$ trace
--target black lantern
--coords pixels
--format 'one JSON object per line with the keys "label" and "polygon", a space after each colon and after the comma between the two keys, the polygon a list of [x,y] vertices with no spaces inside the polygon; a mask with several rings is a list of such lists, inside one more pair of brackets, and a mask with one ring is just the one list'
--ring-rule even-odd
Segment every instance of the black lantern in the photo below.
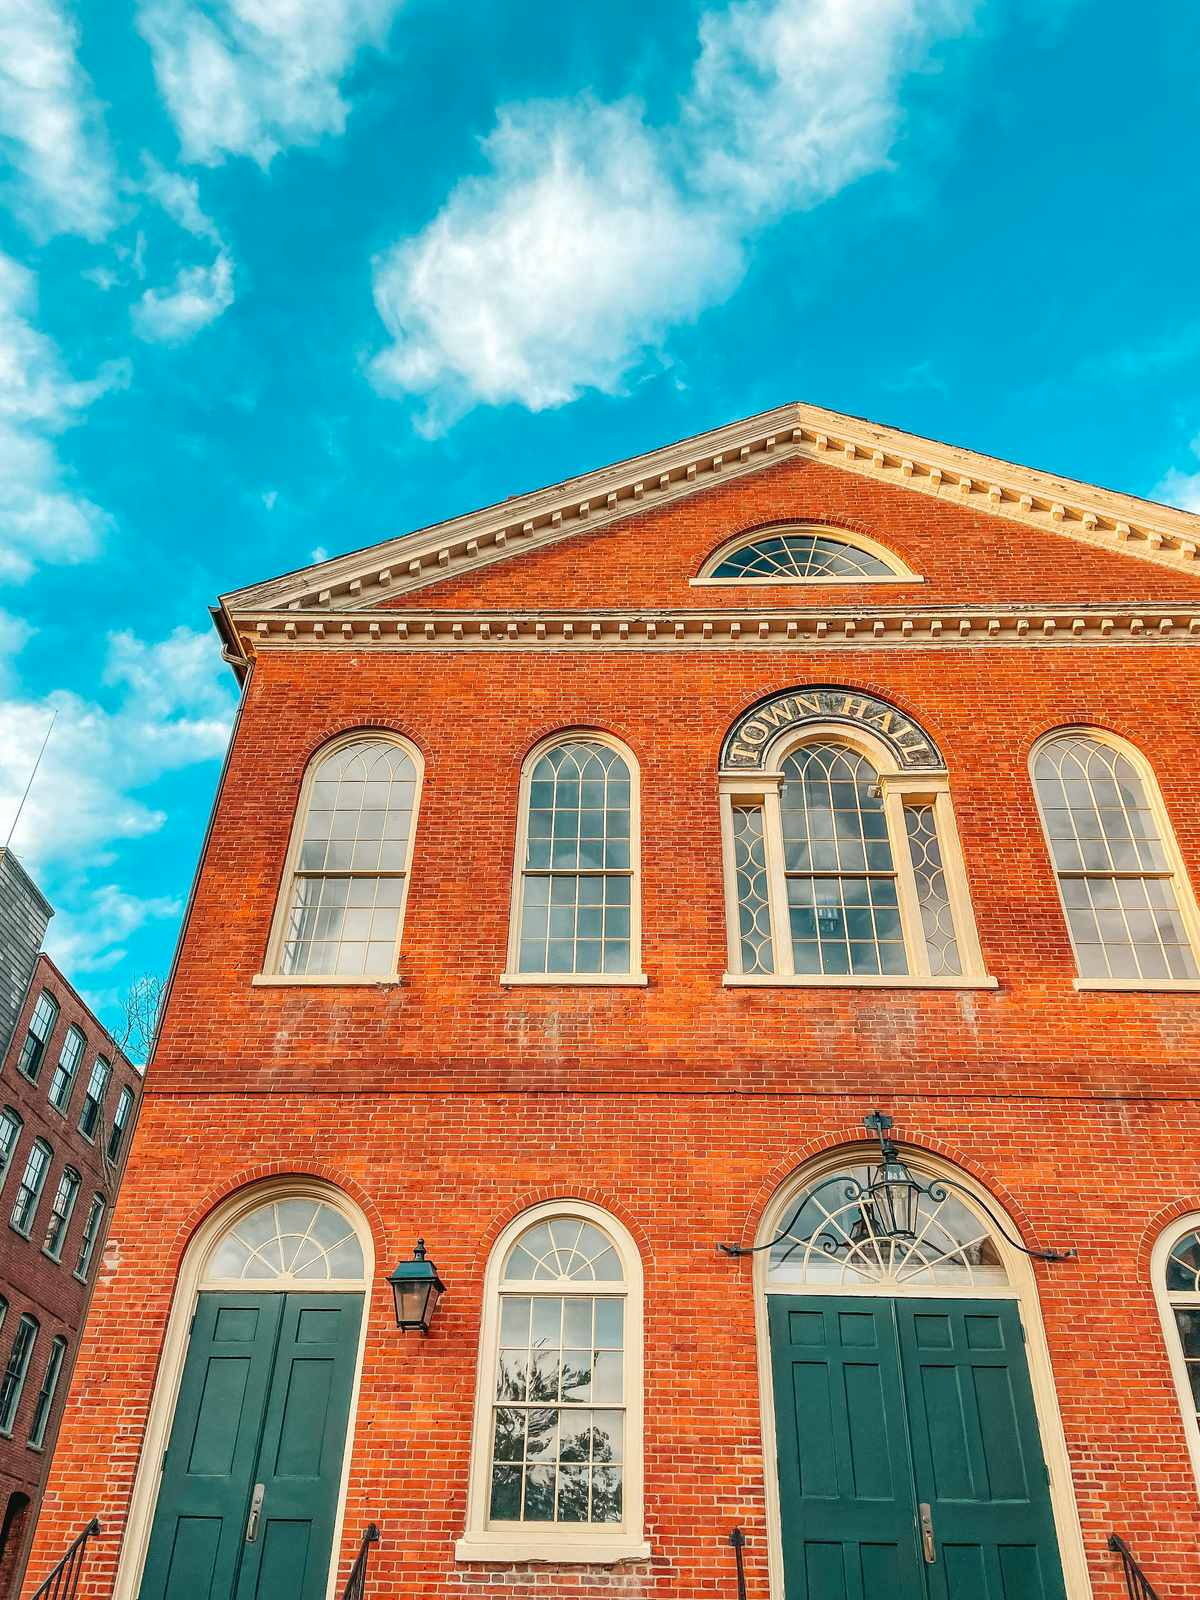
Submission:
{"label": "black lantern", "polygon": [[438,1303],[446,1287],[437,1275],[435,1265],[426,1258],[425,1240],[419,1238],[411,1260],[399,1263],[389,1278],[394,1296],[397,1325],[403,1331],[418,1331],[427,1336]]}
{"label": "black lantern", "polygon": [[919,1202],[925,1190],[914,1178],[890,1137],[893,1118],[875,1110],[864,1119],[864,1125],[880,1139],[880,1162],[869,1168],[863,1203],[864,1214],[869,1216],[871,1230],[878,1239],[912,1239],[916,1236]]}

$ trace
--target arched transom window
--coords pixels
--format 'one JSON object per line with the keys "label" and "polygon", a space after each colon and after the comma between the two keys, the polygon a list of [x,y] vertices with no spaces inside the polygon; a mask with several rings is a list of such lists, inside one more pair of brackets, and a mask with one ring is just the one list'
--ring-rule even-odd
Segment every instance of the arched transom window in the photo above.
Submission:
{"label": "arched transom window", "polygon": [[276,972],[292,979],[381,978],[394,974],[412,850],[420,782],[419,758],[413,747],[389,735],[357,735],[337,742],[318,756],[307,777],[296,822],[285,889],[273,941]]}
{"label": "arched transom window", "polygon": [[768,774],[722,780],[731,910],[730,974],[733,979],[811,981],[964,983],[983,977],[983,966],[967,894],[948,788],[944,774],[899,774],[881,744],[851,742],[834,730],[791,747]]}
{"label": "arched transom window", "polygon": [[204,1268],[204,1283],[257,1283],[265,1288],[280,1289],[293,1282],[307,1287],[363,1283],[365,1269],[362,1245],[355,1226],[338,1208],[314,1198],[297,1196],[274,1199],[255,1207],[230,1226],[214,1246]]}
{"label": "arched transom window", "polygon": [[780,1212],[778,1237],[768,1254],[767,1289],[793,1286],[898,1288],[936,1290],[1005,1286],[1010,1281],[990,1226],[959,1192],[926,1179],[911,1237],[893,1237],[882,1228],[866,1193],[869,1171],[867,1164],[849,1163],[814,1180]]}
{"label": "arched transom window", "polygon": [[883,547],[862,536],[820,526],[760,531],[725,548],[705,564],[699,583],[781,583],[844,582],[915,579],[907,567]]}
{"label": "arched transom window", "polygon": [[507,976],[548,980],[563,978],[598,982],[637,975],[640,967],[637,791],[634,765],[630,754],[608,739],[583,735],[562,737],[534,754],[523,776],[513,926]]}
{"label": "arched transom window", "polygon": [[1042,742],[1033,755],[1032,772],[1047,839],[1081,979],[1135,983],[1197,980],[1196,910],[1172,831],[1150,770],[1131,748],[1107,735],[1086,729],[1065,731]]}
{"label": "arched transom window", "polygon": [[556,1548],[567,1553],[581,1537],[613,1548],[640,1531],[640,1275],[631,1249],[592,1207],[578,1213],[548,1207],[500,1241],[490,1280],[476,1430],[476,1471],[471,1528],[487,1541],[523,1541],[522,1548]]}

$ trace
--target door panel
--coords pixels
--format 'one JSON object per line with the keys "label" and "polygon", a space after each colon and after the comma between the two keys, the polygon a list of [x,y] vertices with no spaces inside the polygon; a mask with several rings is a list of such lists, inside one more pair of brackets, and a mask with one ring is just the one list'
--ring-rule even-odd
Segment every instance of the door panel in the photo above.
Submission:
{"label": "door panel", "polygon": [[891,1302],[847,1298],[771,1296],[768,1303],[773,1370],[787,1600],[924,1600],[915,1539],[912,1483],[904,1421],[904,1402]]}
{"label": "door panel", "polygon": [[284,1304],[273,1377],[267,1404],[256,1481],[263,1485],[262,1515],[256,1538],[244,1546],[237,1600],[319,1600],[326,1586],[362,1311],[362,1295],[292,1294],[280,1297]]}
{"label": "door panel", "polygon": [[158,1503],[139,1600],[228,1600],[236,1581],[284,1298],[273,1294],[224,1295],[200,1294],[161,1481]]}
{"label": "door panel", "polygon": [[894,1302],[911,1442],[915,1500],[930,1504],[937,1560],[925,1570],[930,1600],[1066,1600],[1045,1467],[1017,1306],[1013,1301],[898,1300]]}

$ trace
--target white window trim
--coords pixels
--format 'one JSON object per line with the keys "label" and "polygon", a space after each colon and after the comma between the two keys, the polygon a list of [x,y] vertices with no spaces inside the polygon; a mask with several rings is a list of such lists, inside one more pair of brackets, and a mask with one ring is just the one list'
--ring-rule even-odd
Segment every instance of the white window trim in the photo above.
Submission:
{"label": "white window trim", "polygon": [[[769,1295],[831,1295],[863,1298],[1016,1299],[1025,1340],[1028,1365],[1045,1462],[1067,1600],[1092,1600],[1092,1591],[1066,1440],[1036,1280],[1029,1257],[1009,1244],[997,1230],[992,1238],[1008,1273],[1009,1285],[952,1286],[948,1285],[800,1285],[768,1282],[769,1251],[761,1250],[752,1258],[763,1452],[765,1464],[768,1579],[770,1600],[786,1600],[768,1305]],[[820,1155],[783,1182],[762,1215],[754,1242],[759,1247],[777,1235],[790,1206],[807,1186],[844,1166],[879,1158],[877,1147],[846,1146]],[[965,1202],[974,1194],[1020,1236],[1007,1212],[963,1170],[924,1151],[901,1148],[912,1169],[927,1177],[951,1177],[966,1188]]]}
{"label": "white window trim", "polygon": [[[640,766],[630,747],[606,732],[582,727],[562,729],[539,742],[526,756],[520,777],[508,938],[505,968],[498,981],[503,985],[575,986],[644,986],[648,981],[642,970]],[[522,973],[519,969],[520,934],[523,909],[524,865],[527,849],[531,776],[540,758],[557,746],[579,742],[600,744],[618,753],[626,763],[630,781],[630,965],[625,973]]]}
{"label": "white window trim", "polygon": [[[484,1279],[465,1532],[455,1545],[455,1560],[500,1563],[531,1560],[565,1564],[603,1564],[648,1557],[651,1549],[643,1533],[643,1278],[640,1254],[627,1229],[606,1211],[587,1202],[567,1199],[539,1204],[521,1213],[507,1225],[492,1247]],[[625,1288],[601,1283],[580,1284],[582,1292],[625,1295],[625,1437],[624,1522],[610,1533],[580,1524],[530,1524],[528,1530],[488,1529],[492,1419],[499,1330],[500,1276],[509,1248],[522,1233],[540,1221],[564,1217],[589,1221],[608,1234],[622,1261]],[[546,1284],[546,1293],[559,1292]]]}
{"label": "white window trim", "polygon": [[1092,991],[1184,993],[1200,993],[1200,978],[1178,979],[1080,977],[1079,959],[1062,892],[1062,878],[1056,865],[1035,774],[1035,763],[1041,751],[1056,740],[1071,737],[1087,738],[1117,751],[1128,759],[1140,776],[1150,809],[1158,825],[1160,842],[1167,860],[1179,910],[1195,960],[1200,964],[1200,909],[1151,763],[1137,747],[1105,729],[1084,725],[1074,725],[1057,728],[1039,738],[1030,751],[1028,768],[1046,857],[1052,876],[1077,972],[1072,985],[1079,993]]}
{"label": "white window trim", "polygon": [[[205,1269],[216,1245],[230,1227],[265,1202],[298,1197],[322,1201],[340,1211],[354,1227],[363,1248],[364,1270],[362,1280],[304,1280],[304,1292],[363,1293],[363,1308],[347,1422],[343,1460],[336,1504],[326,1598],[334,1599],[354,1441],[364,1354],[370,1318],[375,1266],[374,1242],[365,1217],[345,1193],[319,1180],[284,1177],[252,1185],[232,1195],[203,1221],[189,1243],[178,1275],[148,1413],[111,1600],[137,1600],[150,1539],[161,1478],[161,1464],[168,1445],[199,1291],[233,1287],[235,1292],[247,1290],[247,1280],[228,1281],[208,1277]],[[283,1279],[254,1281],[263,1293],[289,1287]]]}
{"label": "white window trim", "polygon": [[[783,522],[740,533],[727,540],[706,558],[698,575],[688,580],[692,587],[762,587],[835,585],[848,586],[922,583],[924,579],[912,571],[891,549],[871,538],[856,531],[831,524],[804,522]],[[713,572],[720,563],[738,550],[767,538],[790,534],[810,534],[833,539],[887,564],[891,570],[887,575],[858,576],[843,575],[808,578],[776,576],[766,577],[714,577]]]}
{"label": "white window trim", "polygon": [[[727,969],[722,982],[728,987],[904,988],[935,989],[997,988],[999,982],[986,971],[967,883],[965,865],[946,773],[902,772],[889,748],[869,732],[834,722],[814,722],[775,741],[763,772],[722,776],[718,785],[726,905]],[[788,919],[780,802],[783,760],[800,747],[816,742],[842,745],[866,757],[878,773],[896,875],[898,901],[909,972],[902,975],[796,974]],[[961,974],[943,977],[931,975],[905,820],[905,803],[929,802],[935,807],[938,842],[957,942]],[[733,815],[734,804],[761,804],[764,812],[764,840],[775,973],[747,974],[742,971]]]}
{"label": "white window trim", "polygon": [[[347,731],[322,745],[308,760],[295,810],[262,970],[251,979],[252,986],[373,986],[395,984],[407,910],[424,777],[424,758],[418,747],[409,739],[389,729],[363,727]],[[402,749],[414,763],[415,777],[412,811],[403,872],[393,969],[385,975],[284,974],[279,971],[290,903],[316,772],[324,760],[346,745],[369,740],[390,743]]]}
{"label": "white window trim", "polygon": [[1200,1211],[1178,1219],[1160,1234],[1152,1250],[1150,1268],[1153,1287],[1185,1435],[1198,1493],[1200,1493],[1200,1422],[1198,1422],[1181,1341],[1174,1317],[1174,1306],[1200,1309],[1200,1292],[1169,1291],[1166,1284],[1166,1271],[1169,1253],[1182,1236],[1200,1229]]}

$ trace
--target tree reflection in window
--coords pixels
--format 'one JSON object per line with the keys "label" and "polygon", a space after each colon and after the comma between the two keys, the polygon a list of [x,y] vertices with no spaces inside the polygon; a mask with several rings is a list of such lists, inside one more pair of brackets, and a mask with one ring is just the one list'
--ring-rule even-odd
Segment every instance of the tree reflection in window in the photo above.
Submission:
{"label": "tree reflection in window", "polygon": [[511,1247],[502,1274],[498,1349],[493,1411],[490,1510],[491,1523],[621,1524],[623,1517],[625,1410],[625,1312],[623,1272],[616,1248],[601,1229],[579,1218],[561,1217],[533,1225]]}

